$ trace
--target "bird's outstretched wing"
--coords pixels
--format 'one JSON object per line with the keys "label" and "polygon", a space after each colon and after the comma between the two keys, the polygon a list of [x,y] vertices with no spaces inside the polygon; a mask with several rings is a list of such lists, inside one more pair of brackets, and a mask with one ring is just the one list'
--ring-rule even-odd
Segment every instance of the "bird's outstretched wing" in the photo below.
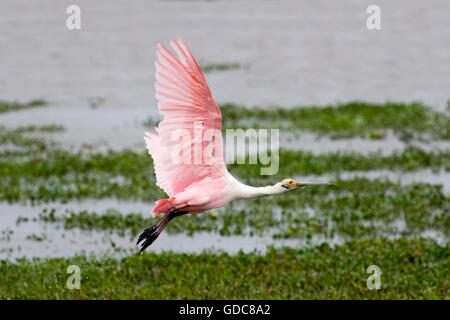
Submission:
{"label": "bird's outstretched wing", "polygon": [[[146,132],[145,139],[147,148],[154,161],[157,184],[170,196],[175,195],[194,183],[201,181],[208,177],[212,179],[223,177],[226,171],[226,165],[223,157],[221,127],[221,112],[214,100],[203,74],[184,41],[180,37],[177,42],[172,39],[170,43],[178,58],[160,44],[158,46],[156,66],[156,82],[155,87],[159,111],[164,117],[156,129],[158,134]],[[208,153],[213,161],[205,161],[194,158],[197,150]],[[202,138],[206,130],[215,130],[214,143]],[[196,135],[193,134],[195,126]],[[198,147],[193,147],[195,142]],[[186,161],[189,157],[191,161]],[[190,155],[186,158],[186,154]]]}

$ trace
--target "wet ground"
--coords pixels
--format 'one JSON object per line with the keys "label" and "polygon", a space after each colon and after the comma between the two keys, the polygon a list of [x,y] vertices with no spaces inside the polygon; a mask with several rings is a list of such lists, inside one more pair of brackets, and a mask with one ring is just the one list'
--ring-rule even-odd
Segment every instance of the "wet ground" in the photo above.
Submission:
{"label": "wet ground", "polygon": [[[47,223],[36,219],[42,211],[50,206],[60,213],[66,210],[95,210],[102,212],[112,208],[123,213],[136,212],[146,213],[152,210],[154,204],[131,201],[118,201],[114,199],[106,199],[102,200],[92,200],[76,201],[63,204],[43,204],[39,205],[23,204],[0,204],[0,223],[3,232],[1,236],[0,247],[0,259],[13,259],[19,257],[56,257],[60,256],[69,257],[83,250],[88,253],[93,252],[97,255],[124,255],[139,250],[135,245],[137,236],[121,235],[107,231],[73,229],[67,230],[60,224]],[[151,249],[157,252],[168,250],[178,252],[200,252],[204,250],[222,250],[233,253],[241,250],[245,252],[256,250],[263,253],[270,244],[276,247],[288,246],[293,247],[301,247],[307,244],[319,244],[326,241],[330,244],[344,242],[341,238],[337,237],[333,239],[317,236],[312,239],[292,239],[274,240],[270,234],[266,237],[248,236],[230,236],[224,237],[219,234],[204,232],[198,232],[191,236],[184,234],[173,234],[163,233]]]}
{"label": "wet ground", "polygon": [[[50,223],[39,219],[39,215],[49,208],[54,209],[56,215],[62,215],[70,211],[84,211],[106,212],[109,208],[125,214],[132,212],[148,217],[154,204],[136,201],[121,201],[114,199],[87,199],[82,201],[71,201],[67,203],[27,204],[0,204],[0,224],[2,228],[0,239],[0,259],[12,259],[20,257],[56,257],[60,256],[69,257],[82,252],[93,253],[97,256],[121,256],[136,253],[138,249],[135,245],[137,235],[127,231],[121,235],[115,230],[83,230],[79,228],[66,228],[60,223]],[[241,235],[224,236],[217,233],[201,232],[195,232],[192,236],[185,233],[172,233],[164,232],[152,247],[152,251],[160,252],[166,250],[177,252],[200,252],[204,250],[221,250],[232,253],[240,251],[249,252],[255,250],[264,253],[268,246],[302,248],[327,242],[331,246],[345,242],[346,238],[336,233],[332,236],[313,234],[311,238],[291,239],[275,239],[269,231],[265,236]],[[384,176],[390,179],[407,184],[414,182],[422,182],[443,184],[445,193],[450,193],[448,173],[437,174],[424,170],[421,172],[401,174],[389,171],[380,171],[356,173],[352,172],[342,174],[340,178],[348,178],[359,176],[379,178]],[[428,229],[418,235],[422,237],[434,239],[443,246],[449,240],[442,232]],[[390,238],[401,236],[406,228],[405,221],[401,219],[397,219],[389,225],[394,232],[384,235]],[[280,215],[281,211],[274,207],[273,214]],[[234,209],[239,210],[242,206],[236,202]],[[306,210],[310,215],[314,217],[314,210]],[[317,179],[322,179],[331,177],[307,177]]]}
{"label": "wet ground", "polygon": [[296,177],[300,180],[335,181],[338,177],[344,180],[358,177],[370,179],[386,179],[392,182],[406,185],[416,183],[425,183],[435,185],[441,185],[442,189],[445,194],[450,194],[450,172],[443,169],[436,172],[430,169],[425,169],[412,172],[406,172],[387,170],[356,171],[348,171],[339,173],[339,177],[335,174],[331,174],[320,176],[302,176]]}
{"label": "wet ground", "polygon": [[[37,2],[5,0],[0,13],[0,69],[4,75],[0,80],[0,99],[26,101],[42,97],[51,103],[46,107],[1,114],[0,124],[12,128],[25,125],[59,124],[65,127],[65,132],[51,134],[63,149],[76,151],[85,146],[91,146],[97,151],[130,149],[144,151],[143,134],[146,129],[142,123],[150,117],[158,118],[153,89],[155,52],[157,42],[167,43],[170,37],[181,35],[189,45],[200,64],[238,62],[241,68],[208,73],[206,77],[218,103],[230,101],[248,106],[258,105],[269,108],[274,105],[289,107],[299,105],[323,105],[356,100],[375,102],[396,101],[407,102],[419,100],[438,110],[444,109],[449,98],[450,78],[450,33],[448,0],[433,1],[433,11],[428,3],[421,1],[381,1],[377,3],[382,9],[382,31],[368,31],[365,22],[368,2],[355,0],[340,2],[320,1],[300,3],[296,2],[247,1],[243,2],[211,1],[170,2],[166,1],[113,1],[79,1],[83,16],[81,31],[70,31],[65,28],[67,2],[51,0]],[[61,225],[32,221],[47,205],[14,204],[0,203],[0,258],[72,256],[82,250],[100,255],[121,255],[135,252],[134,239],[102,231],[65,230]],[[339,237],[278,240],[271,237],[227,236],[198,231],[193,237],[183,234],[163,234],[153,247],[154,251],[198,252],[204,249],[217,249],[231,252],[259,250],[264,252],[268,245],[300,248],[312,244],[339,244],[346,240]],[[336,140],[307,133],[282,132],[280,141],[283,148],[308,150],[316,154],[341,150],[368,153],[378,151],[386,155],[413,145],[428,151],[447,150],[450,146],[449,141],[411,141],[407,144],[391,133],[379,141],[357,138]],[[419,182],[442,185],[445,194],[450,194],[450,173],[444,170],[437,172],[426,169],[408,173],[383,170],[364,172],[343,172],[340,177],[344,179],[360,176],[371,178],[384,178],[404,184]],[[102,211],[113,208],[125,213],[133,211],[149,214],[153,204],[138,202],[124,202],[111,200],[88,200],[51,205],[69,209]],[[444,243],[442,233],[427,229],[422,235]],[[18,217],[28,217],[31,221],[17,225]],[[321,176],[312,178],[334,180],[336,176]]]}

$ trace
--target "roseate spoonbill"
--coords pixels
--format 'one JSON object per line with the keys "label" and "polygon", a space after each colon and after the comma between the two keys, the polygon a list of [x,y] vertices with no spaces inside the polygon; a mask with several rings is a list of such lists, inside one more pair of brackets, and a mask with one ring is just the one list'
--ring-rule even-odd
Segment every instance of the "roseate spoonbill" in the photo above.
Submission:
{"label": "roseate spoonbill", "polygon": [[[152,212],[153,217],[163,214],[163,218],[140,234],[137,242],[140,246],[140,252],[144,251],[148,246],[152,244],[166,226],[173,218],[187,213],[194,214],[200,213],[210,209],[221,207],[234,200],[262,197],[283,194],[304,186],[333,185],[327,182],[308,182],[285,179],[272,186],[256,187],[245,185],[233,177],[227,170],[223,155],[221,128],[221,113],[211,94],[209,87],[202,72],[184,41],[180,38],[176,41],[171,39],[170,43],[178,58],[162,45],[158,44],[156,67],[156,81],[155,88],[159,111],[163,115],[163,119],[156,128],[157,134],[146,132],[144,137],[148,151],[153,158],[157,184],[161,188],[168,194],[169,198],[156,201],[155,206]],[[195,123],[200,123],[203,131],[211,129],[216,131],[213,151],[208,151],[213,161],[184,162],[174,161],[173,155],[186,147],[185,140],[174,141],[172,137],[174,131],[179,130],[191,139],[194,135]],[[192,141],[186,146],[190,147],[199,142],[201,150],[205,151],[210,147],[211,141]]]}

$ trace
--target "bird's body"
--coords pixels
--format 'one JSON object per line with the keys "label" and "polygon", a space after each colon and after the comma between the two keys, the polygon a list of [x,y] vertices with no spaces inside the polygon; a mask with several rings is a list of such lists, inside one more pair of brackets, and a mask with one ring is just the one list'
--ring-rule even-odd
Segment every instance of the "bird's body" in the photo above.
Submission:
{"label": "bird's body", "polygon": [[170,198],[158,200],[152,212],[154,217],[164,213],[163,218],[156,224],[145,230],[138,239],[141,244],[141,252],[155,240],[170,220],[177,216],[188,213],[195,214],[224,206],[234,200],[261,197],[281,194],[308,185],[332,185],[328,183],[319,183],[300,182],[290,179],[286,179],[272,186],[254,187],[242,184],[228,172],[223,156],[221,128],[222,115],[219,108],[212,97],[209,87],[199,67],[182,38],[177,41],[171,40],[171,44],[178,57],[173,56],[163,45],[158,45],[156,68],[156,95],[159,111],[164,117],[156,129],[157,134],[146,132],[145,137],[146,146],[154,161],[157,185],[167,193]]}

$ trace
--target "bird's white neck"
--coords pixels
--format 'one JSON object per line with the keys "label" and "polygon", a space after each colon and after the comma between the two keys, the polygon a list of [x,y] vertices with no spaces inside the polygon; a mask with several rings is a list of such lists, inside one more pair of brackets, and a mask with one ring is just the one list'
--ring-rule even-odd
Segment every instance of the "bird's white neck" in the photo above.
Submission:
{"label": "bird's white neck", "polygon": [[287,192],[283,188],[278,185],[271,186],[257,187],[250,186],[240,183],[239,184],[236,191],[237,191],[236,196],[237,199],[244,199],[264,197],[273,195],[277,195]]}

